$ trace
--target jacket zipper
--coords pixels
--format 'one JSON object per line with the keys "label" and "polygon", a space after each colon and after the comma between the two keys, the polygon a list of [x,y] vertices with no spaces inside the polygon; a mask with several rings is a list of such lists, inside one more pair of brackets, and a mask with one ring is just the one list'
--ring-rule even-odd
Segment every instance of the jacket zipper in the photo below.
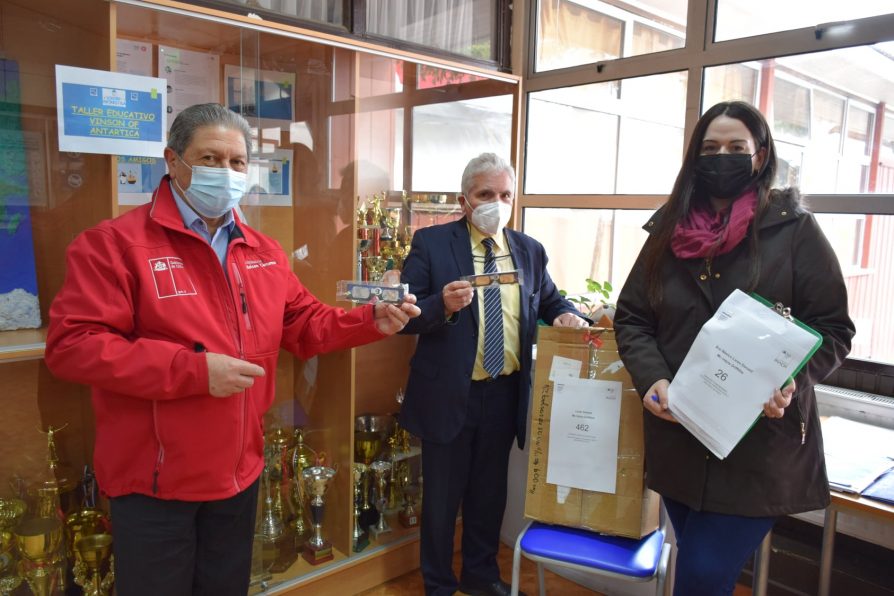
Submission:
{"label": "jacket zipper", "polygon": [[[242,490],[237,479],[237,473],[244,449],[245,439],[245,422],[247,415],[247,395],[248,389],[245,389],[240,397],[242,404],[239,422],[239,446],[237,459],[233,471],[233,481],[238,492]],[[234,299],[233,301],[236,309],[241,311],[243,315],[246,331],[251,330],[251,323],[248,310],[247,299],[243,282],[239,269],[234,257],[230,264],[240,297],[240,304],[236,304]],[[244,360],[245,356],[242,334],[236,324],[236,337],[240,358]]]}
{"label": "jacket zipper", "polygon": [[159,446],[155,469],[153,474],[152,489],[153,494],[158,494],[158,478],[160,471],[160,469],[164,461],[164,446],[161,440],[158,428],[158,414],[157,412],[158,402],[153,400],[153,425],[156,439]]}
{"label": "jacket zipper", "polygon": [[248,304],[244,284],[236,263],[232,263],[232,270],[238,286],[241,302],[241,309],[247,331],[252,331],[252,326],[248,308]]}

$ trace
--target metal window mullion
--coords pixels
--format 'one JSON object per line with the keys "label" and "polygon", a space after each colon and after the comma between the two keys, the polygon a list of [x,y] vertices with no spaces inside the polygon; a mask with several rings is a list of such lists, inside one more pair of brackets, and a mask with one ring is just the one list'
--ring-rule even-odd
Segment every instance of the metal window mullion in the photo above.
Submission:
{"label": "metal window mullion", "polygon": [[[714,43],[707,35],[713,35],[713,22],[712,11],[705,11],[702,22],[705,29],[704,46],[699,45],[698,33],[700,29],[693,23],[687,26],[687,40],[684,48],[541,72],[533,72],[533,63],[529,64],[529,72],[525,82],[530,91],[600,82],[681,70],[697,66],[701,68],[783,56],[872,44],[882,41],[894,39],[894,14],[848,22],[853,27],[846,34],[826,32],[817,40],[817,30],[822,27],[810,27]],[[691,4],[689,12],[699,14]]]}

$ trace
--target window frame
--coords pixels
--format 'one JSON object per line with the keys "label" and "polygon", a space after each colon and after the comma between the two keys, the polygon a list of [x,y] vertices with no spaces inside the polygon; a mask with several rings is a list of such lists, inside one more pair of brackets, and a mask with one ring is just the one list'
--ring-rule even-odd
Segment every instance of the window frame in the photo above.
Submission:
{"label": "window frame", "polygon": [[[729,64],[737,64],[783,56],[867,45],[894,40],[894,14],[859,19],[840,24],[831,23],[718,42],[714,41],[716,2],[712,0],[688,0],[685,45],[681,48],[540,72],[535,69],[537,33],[538,0],[528,0],[524,5],[524,15],[516,15],[516,23],[524,23],[516,30],[515,45],[522,47],[516,62],[525,66],[522,74],[524,95],[519,109],[522,139],[526,139],[528,98],[531,93],[564,87],[606,82],[683,70],[688,71],[686,115],[684,126],[684,149],[702,112],[701,101],[705,68]],[[574,195],[528,194],[524,193],[526,147],[524,140],[520,143],[518,170],[518,191],[515,209],[517,226],[522,229],[524,209],[541,207],[607,209],[654,209],[664,203],[667,195],[618,195],[578,194]],[[894,215],[894,194],[810,194],[806,197],[815,213],[848,213],[872,215]],[[872,383],[864,377],[867,370],[878,376],[894,377],[894,365],[849,358],[835,378],[846,379],[859,376],[861,387]],[[844,142],[842,138],[838,159],[844,158]],[[844,127],[851,102],[846,100]],[[859,372],[855,375],[848,375],[849,368]],[[812,111],[814,97],[811,91],[810,102]],[[843,127],[842,136],[848,134]]]}
{"label": "window frame", "polygon": [[496,0],[493,39],[494,48],[496,56],[493,60],[480,59],[420,44],[366,32],[365,20],[367,0],[341,0],[343,6],[344,24],[338,25],[286,16],[278,12],[257,7],[244,8],[225,0],[181,0],[185,3],[242,15],[252,13],[256,14],[265,20],[331,34],[410,52],[421,53],[442,59],[461,62],[475,67],[493,69],[503,72],[511,72],[511,44],[512,0]]}

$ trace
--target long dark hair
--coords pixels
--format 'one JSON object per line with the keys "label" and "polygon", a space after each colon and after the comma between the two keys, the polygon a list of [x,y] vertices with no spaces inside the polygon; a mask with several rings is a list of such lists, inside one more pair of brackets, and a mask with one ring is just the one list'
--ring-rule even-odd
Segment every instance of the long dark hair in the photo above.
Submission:
{"label": "long dark hair", "polygon": [[[695,169],[707,128],[713,120],[722,115],[739,120],[746,126],[753,138],[756,151],[765,150],[765,157],[755,179],[758,202],[754,221],[758,220],[769,204],[770,189],[776,175],[777,159],[775,146],[768,123],[762,114],[752,105],[741,101],[720,102],[705,112],[696,124],[681,167],[672,191],[659,219],[644,248],[644,261],[649,282],[648,293],[650,302],[654,308],[661,302],[661,281],[660,270],[663,260],[669,256],[670,243],[677,224],[685,218],[696,201],[707,201],[708,197],[697,192]],[[750,241],[751,268],[749,285],[752,290],[759,277],[760,267],[756,230],[753,225]]]}

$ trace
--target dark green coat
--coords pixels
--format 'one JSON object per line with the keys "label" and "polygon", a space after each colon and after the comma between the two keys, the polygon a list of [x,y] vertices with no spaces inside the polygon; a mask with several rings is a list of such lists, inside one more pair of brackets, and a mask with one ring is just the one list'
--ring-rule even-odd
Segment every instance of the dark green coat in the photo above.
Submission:
{"label": "dark green coat", "polygon": [[[693,509],[746,516],[773,516],[824,508],[830,501],[814,387],[840,365],[848,353],[855,328],[848,315],[847,293],[838,260],[813,215],[802,208],[796,191],[773,191],[770,206],[757,223],[762,271],[755,292],[774,303],[779,302],[790,307],[793,315],[823,334],[823,344],[796,379],[798,391],[782,419],[761,418],[725,460],[718,460],[680,424],[664,421],[644,410],[647,479],[648,487]],[[754,223],[745,239],[730,252],[713,258],[709,272],[704,259],[678,259],[668,254],[661,269],[663,300],[657,311],[649,306],[642,252],[618,299],[615,327],[620,354],[641,396],[660,378],[672,380],[703,324],[711,317],[720,303],[736,288],[747,291],[750,272],[749,242]],[[661,216],[660,209],[644,227],[649,232]],[[806,425],[805,444],[801,444],[801,422]]]}

